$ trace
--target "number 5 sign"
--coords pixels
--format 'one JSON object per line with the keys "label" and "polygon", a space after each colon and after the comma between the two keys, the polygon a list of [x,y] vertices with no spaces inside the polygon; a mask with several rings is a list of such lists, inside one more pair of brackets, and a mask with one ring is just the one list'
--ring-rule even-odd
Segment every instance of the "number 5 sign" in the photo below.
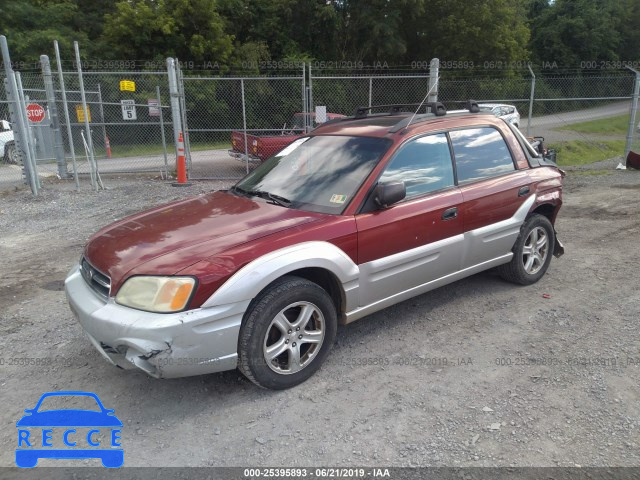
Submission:
{"label": "number 5 sign", "polygon": [[121,100],[122,114],[124,120],[136,120],[137,116],[135,102],[134,100]]}

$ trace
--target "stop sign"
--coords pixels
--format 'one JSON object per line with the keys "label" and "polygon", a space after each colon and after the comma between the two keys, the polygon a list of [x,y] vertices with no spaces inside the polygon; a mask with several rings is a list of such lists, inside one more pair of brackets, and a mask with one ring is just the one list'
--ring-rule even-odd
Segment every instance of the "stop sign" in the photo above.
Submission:
{"label": "stop sign", "polygon": [[44,119],[45,115],[45,111],[43,107],[39,104],[31,103],[26,106],[27,116],[29,121],[35,123],[39,123]]}

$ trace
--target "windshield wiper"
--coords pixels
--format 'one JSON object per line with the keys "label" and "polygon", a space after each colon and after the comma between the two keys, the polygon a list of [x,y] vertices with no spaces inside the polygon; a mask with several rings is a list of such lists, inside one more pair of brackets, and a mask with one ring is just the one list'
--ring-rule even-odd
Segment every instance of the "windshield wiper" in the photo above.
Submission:
{"label": "windshield wiper", "polygon": [[281,196],[271,193],[267,191],[256,190],[252,190],[247,192],[249,195],[258,196],[265,199],[269,200],[274,203],[281,206],[285,207],[289,207],[291,204],[291,200]]}
{"label": "windshield wiper", "polygon": [[232,188],[231,186],[231,191],[236,192],[243,195],[251,196],[251,192],[248,191],[242,188],[235,185]]}

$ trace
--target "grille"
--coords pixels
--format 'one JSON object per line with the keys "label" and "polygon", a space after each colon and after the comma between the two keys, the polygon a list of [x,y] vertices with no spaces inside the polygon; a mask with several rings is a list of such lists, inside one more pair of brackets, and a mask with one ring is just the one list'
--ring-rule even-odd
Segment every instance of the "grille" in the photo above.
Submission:
{"label": "grille", "polygon": [[105,275],[87,262],[83,256],[80,263],[80,268],[82,276],[87,283],[99,296],[105,300],[107,300],[109,296],[111,283],[109,277]]}

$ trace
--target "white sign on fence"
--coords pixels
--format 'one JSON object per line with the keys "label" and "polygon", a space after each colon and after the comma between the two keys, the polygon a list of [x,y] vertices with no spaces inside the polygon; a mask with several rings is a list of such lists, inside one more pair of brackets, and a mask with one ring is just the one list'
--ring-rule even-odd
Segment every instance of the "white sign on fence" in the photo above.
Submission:
{"label": "white sign on fence", "polygon": [[315,122],[318,124],[325,123],[327,120],[327,110],[326,106],[316,106],[315,109]]}
{"label": "white sign on fence", "polygon": [[159,117],[161,113],[159,108],[158,105],[158,100],[156,99],[148,99],[149,115],[149,116],[154,117]]}
{"label": "white sign on fence", "polygon": [[131,99],[129,100],[121,100],[122,111],[122,115],[124,120],[137,120],[137,114],[135,104],[135,100]]}

